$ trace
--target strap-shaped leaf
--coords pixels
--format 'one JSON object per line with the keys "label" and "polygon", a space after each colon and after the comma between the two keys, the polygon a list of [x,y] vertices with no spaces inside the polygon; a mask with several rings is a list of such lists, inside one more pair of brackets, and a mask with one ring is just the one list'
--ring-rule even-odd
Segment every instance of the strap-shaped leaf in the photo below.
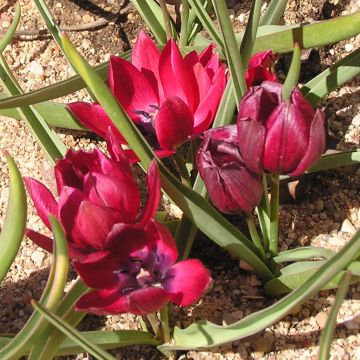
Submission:
{"label": "strap-shaped leaf", "polygon": [[279,22],[284,13],[287,3],[288,0],[271,0],[271,1],[266,10],[264,14],[261,18],[260,21],[260,25],[277,25]]}
{"label": "strap-shaped leaf", "polygon": [[328,249],[310,246],[306,247],[298,248],[280,252],[273,260],[277,263],[291,262],[294,261],[305,260],[313,258],[319,258],[328,259],[334,255],[334,252]]}
{"label": "strap-shaped leaf", "polygon": [[15,163],[9,154],[6,151],[6,158],[10,173],[10,186],[8,206],[3,226],[0,233],[0,283],[2,282],[17,254],[24,235],[26,220],[27,209],[26,200],[26,195],[24,186],[21,175]]}
{"label": "strap-shaped leaf", "polygon": [[17,28],[20,21],[21,15],[21,8],[19,2],[16,7],[15,15],[13,20],[6,33],[0,40],[0,54],[2,54],[5,49],[7,45],[11,43],[13,36]]}
{"label": "strap-shaped leaf", "polygon": [[252,314],[239,321],[227,326],[220,326],[207,321],[196,322],[184,330],[175,326],[174,333],[175,344],[169,344],[158,346],[161,351],[170,351],[178,349],[198,349],[211,347],[238,340],[259,332],[285,316],[295,307],[303,303],[315,294],[339,273],[348,266],[353,259],[354,255],[359,253],[360,249],[360,229],[341,251],[328,260],[302,285],[285,297],[271,306],[265,309]]}
{"label": "strap-shaped leaf", "polygon": [[[48,308],[52,310],[56,309],[63,294],[64,288],[66,284],[68,268],[67,242],[60,224],[57,221],[53,216],[50,219],[55,242],[54,253],[54,258],[49,277],[40,301],[43,304]],[[0,350],[0,360],[11,360],[15,358],[19,358],[27,353],[32,345],[42,333],[46,326],[47,321],[35,312],[31,316],[25,325],[21,330],[5,347]]]}

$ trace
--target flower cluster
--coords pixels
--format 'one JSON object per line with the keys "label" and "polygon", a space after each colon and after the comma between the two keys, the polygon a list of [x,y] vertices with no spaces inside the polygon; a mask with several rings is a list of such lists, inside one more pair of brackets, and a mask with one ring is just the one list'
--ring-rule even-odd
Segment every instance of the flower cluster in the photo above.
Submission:
{"label": "flower cluster", "polygon": [[[58,202],[46,187],[35,179],[25,178],[26,185],[39,215],[46,226],[50,227],[48,216],[53,215],[60,221],[69,242],[69,250],[74,266],[86,284],[95,290],[83,296],[76,305],[78,309],[100,314],[129,312],[141,315],[158,310],[169,301],[184,306],[194,303],[203,295],[211,282],[211,276],[200,261],[192,259],[175,263],[178,255],[174,239],[166,227],[153,219],[160,199],[160,179],[157,165],[154,160],[148,169],[147,180],[149,194],[146,205],[141,209],[139,191],[131,172],[131,167],[124,153],[118,148],[115,159],[108,158],[97,149],[91,152],[69,150],[64,159],[60,160],[55,167],[55,175],[59,197]],[[28,237],[51,252],[53,240],[33,231],[28,231]],[[193,276],[194,271],[198,276]]]}
{"label": "flower cluster", "polygon": [[251,87],[240,103],[237,120],[237,124],[206,132],[197,156],[197,163],[200,175],[203,179],[213,203],[223,212],[237,212],[241,210],[250,211],[258,204],[262,195],[262,185],[260,176],[264,173],[285,174],[295,176],[304,172],[318,160],[325,149],[324,113],[319,109],[315,111],[298,89],[294,87],[289,101],[283,101],[282,92],[283,85],[272,81],[263,81],[261,85]]}

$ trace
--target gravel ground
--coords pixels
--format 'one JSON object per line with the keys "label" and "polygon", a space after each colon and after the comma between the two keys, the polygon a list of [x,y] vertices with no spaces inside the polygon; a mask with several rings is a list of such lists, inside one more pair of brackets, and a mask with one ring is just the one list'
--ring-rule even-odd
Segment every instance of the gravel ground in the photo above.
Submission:
{"label": "gravel ground", "polygon": [[[360,167],[353,166],[310,176],[303,180],[298,187],[295,201],[285,197],[280,209],[281,214],[280,241],[281,251],[303,245],[321,246],[338,251],[351,237],[360,225]],[[185,352],[179,354],[181,359],[310,359],[316,359],[319,336],[325,324],[328,311],[335,298],[333,291],[324,291],[281,321],[270,327],[262,333],[232,344],[201,352]],[[219,324],[229,324],[269,305],[272,301],[264,297],[261,284],[257,277],[242,270],[236,261],[200,235],[192,252],[192,257],[199,257],[211,271],[215,281],[213,289],[196,305],[186,308],[173,307],[173,320],[178,326],[187,327],[193,320],[207,319]],[[79,32],[70,32],[70,36],[77,47],[93,65],[107,60],[110,54],[123,52],[130,48],[138,32],[144,25],[139,16],[132,8],[118,17],[112,17],[128,6],[126,1],[88,1],[49,0],[49,5],[62,27],[93,23],[103,17],[111,20],[105,27]],[[31,313],[30,298],[38,299],[45,284],[51,259],[44,251],[25,239],[17,257],[0,289],[0,333],[14,333],[19,331]],[[50,37],[35,38],[23,35],[5,50],[5,56],[26,92],[69,77],[73,72]],[[321,104],[326,113],[331,140],[329,147],[336,150],[359,148],[360,138],[360,78],[358,77],[338,91],[333,92]],[[22,122],[0,116],[0,148],[7,148],[16,160],[23,175],[30,175],[54,187],[50,163],[44,157],[43,153]],[[331,359],[360,359],[360,286],[352,285],[339,313],[337,328],[332,350]],[[310,22],[360,10],[360,1],[342,1],[301,0],[289,2],[284,23]],[[313,49],[303,65],[302,80],[310,77],[359,46],[360,36],[319,50]],[[105,328],[110,329],[134,329],[138,327],[135,317],[130,314],[116,317],[87,317],[82,325],[83,329]],[[97,145],[104,149],[104,143],[91,134],[57,130],[68,147],[90,149]],[[33,3],[29,0],[22,0],[23,16],[20,29],[26,31],[37,30],[44,27]],[[248,16],[249,1],[228,1],[230,15],[237,31],[243,28]],[[151,348],[136,346],[116,351],[117,359],[159,359],[159,354]],[[3,222],[9,190],[7,169],[3,156],[0,160],[0,225]],[[12,17],[14,1],[0,0],[0,30],[6,30]],[[28,226],[35,230],[45,231],[29,201]],[[87,99],[85,90],[60,100]],[[179,216],[179,210],[164,204],[172,215]],[[241,215],[229,218],[241,227]],[[86,354],[68,359],[90,359]],[[75,276],[72,272],[69,281]]]}

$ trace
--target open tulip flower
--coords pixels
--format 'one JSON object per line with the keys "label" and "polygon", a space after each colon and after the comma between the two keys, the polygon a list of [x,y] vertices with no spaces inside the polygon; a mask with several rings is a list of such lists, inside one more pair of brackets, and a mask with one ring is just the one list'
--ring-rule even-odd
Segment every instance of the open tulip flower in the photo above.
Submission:
{"label": "open tulip flower", "polygon": [[266,81],[259,86],[252,87],[241,101],[237,121],[240,151],[247,168],[251,171],[259,174],[264,171],[269,173],[284,174],[295,176],[304,172],[318,160],[325,149],[325,137],[324,114],[320,109],[314,110],[298,89],[294,87],[289,101],[284,101],[282,97],[282,84]]}
{"label": "open tulip flower", "polygon": [[[174,40],[169,40],[161,53],[158,48],[145,32],[141,32],[134,46],[132,53],[132,63],[114,55],[110,58],[109,73],[109,84],[113,94],[159,156],[166,156],[172,154],[175,147],[193,136],[202,132],[210,126],[214,118],[226,84],[225,66],[221,63],[218,55],[214,54],[214,46],[210,45],[199,56],[194,50],[183,58],[177,45]],[[80,122],[96,133],[105,138],[109,125],[117,138],[124,143],[126,142],[98,103],[76,102],[68,105],[69,109]]]}
{"label": "open tulip flower", "polygon": [[76,309],[99,314],[111,314],[130,313],[141,315],[157,311],[170,301],[181,306],[187,306],[193,304],[205,293],[212,281],[210,274],[200,261],[193,258],[176,263],[178,254],[174,239],[166,227],[151,220],[145,227],[115,225],[107,238],[107,248],[82,261],[74,261],[74,265],[77,271],[87,285],[96,290],[82,296],[76,304]]}
{"label": "open tulip flower", "polygon": [[269,50],[264,52],[260,52],[251,57],[249,63],[248,67],[245,73],[245,77],[246,83],[248,87],[259,85],[264,81],[270,81],[277,82],[276,75],[273,73],[272,68],[277,57],[271,50]]}
{"label": "open tulip flower", "polygon": [[[131,172],[131,167],[127,159],[120,149],[116,152],[116,160],[110,159],[96,149],[90,152],[69,150],[64,159],[60,160],[55,167],[55,174],[59,198],[57,202],[53,195],[43,184],[32,178],[25,178],[26,186],[40,217],[46,226],[50,229],[49,214],[55,216],[62,224],[69,242],[70,257],[79,259],[94,252],[103,250],[110,232],[115,224],[140,224],[144,227],[153,217],[160,201],[160,182],[157,164],[154,160],[149,167],[147,177],[149,192],[147,203],[141,211],[140,206],[140,197],[139,190]],[[33,241],[47,250],[52,251],[52,239],[46,237],[28,229],[27,234]]]}
{"label": "open tulip flower", "polygon": [[212,129],[205,132],[203,141],[201,144],[197,153],[197,166],[200,174],[205,184],[210,197],[214,205],[221,211],[226,213],[239,212],[240,210],[251,211],[258,203],[262,197],[263,189],[260,175],[250,173],[246,167],[239,151],[237,131],[236,125],[231,125],[225,127]]}

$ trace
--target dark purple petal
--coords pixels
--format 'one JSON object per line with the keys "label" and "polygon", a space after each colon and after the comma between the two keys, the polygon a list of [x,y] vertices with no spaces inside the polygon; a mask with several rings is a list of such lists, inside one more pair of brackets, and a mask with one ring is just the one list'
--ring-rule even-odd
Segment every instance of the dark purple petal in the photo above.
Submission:
{"label": "dark purple petal", "polygon": [[248,169],[253,172],[257,174],[261,174],[263,170],[262,165],[265,137],[265,127],[255,119],[245,118],[240,118],[237,123],[239,144],[239,148],[245,164]]}
{"label": "dark purple petal", "polygon": [[155,129],[157,138],[160,145],[163,149],[168,149],[180,144],[188,139],[192,134],[194,121],[193,116],[187,105],[179,98],[174,96],[175,97],[169,97],[162,105],[155,120]]}
{"label": "dark purple petal", "polygon": [[326,142],[326,136],[324,124],[324,112],[318,109],[315,114],[315,116],[310,129],[309,142],[308,147],[304,156],[299,163],[294,171],[290,173],[290,176],[297,176],[301,174],[317,162],[325,150]]}
{"label": "dark purple petal", "polygon": [[315,112],[312,106],[304,97],[298,88],[294,88],[291,95],[291,103],[295,105],[299,110],[302,114],[304,119],[307,123],[309,127],[310,127],[314,117]]}
{"label": "dark purple petal", "polygon": [[300,110],[295,106],[289,103],[281,103],[271,115],[266,124],[266,136],[264,150],[263,165],[265,170],[269,172],[284,174],[292,172],[304,156],[308,145],[309,130]]}
{"label": "dark purple petal", "polygon": [[198,259],[189,259],[178,263],[173,266],[167,271],[165,280],[163,282],[164,289],[171,293],[170,300],[175,303],[181,306],[188,306],[198,301],[204,294],[209,287],[212,281],[210,273]]}
{"label": "dark purple petal", "polygon": [[43,184],[36,180],[29,177],[24,177],[24,181],[27,189],[36,209],[39,216],[44,223],[49,229],[51,228],[50,223],[48,216],[51,215],[56,216],[57,214],[58,205],[54,197],[50,191]]}

